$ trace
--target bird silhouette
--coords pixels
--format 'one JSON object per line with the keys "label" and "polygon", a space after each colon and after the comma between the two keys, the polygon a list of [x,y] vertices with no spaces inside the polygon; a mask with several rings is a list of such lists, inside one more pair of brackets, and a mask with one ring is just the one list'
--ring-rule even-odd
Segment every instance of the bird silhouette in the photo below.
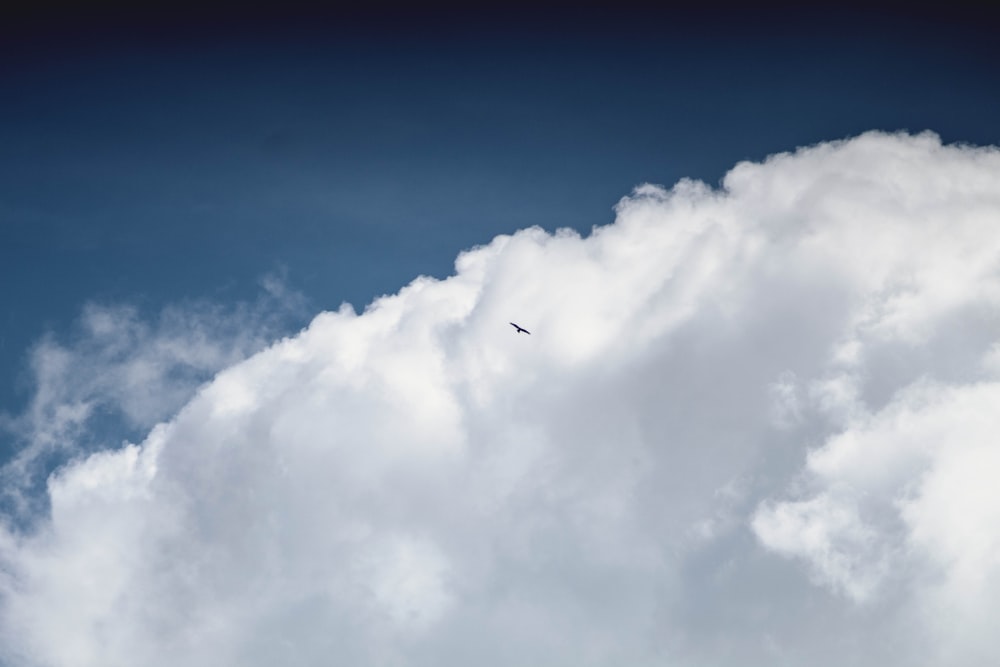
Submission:
{"label": "bird silhouette", "polygon": [[509,323],[515,328],[517,333],[524,333],[530,335],[530,331],[527,330],[512,322]]}

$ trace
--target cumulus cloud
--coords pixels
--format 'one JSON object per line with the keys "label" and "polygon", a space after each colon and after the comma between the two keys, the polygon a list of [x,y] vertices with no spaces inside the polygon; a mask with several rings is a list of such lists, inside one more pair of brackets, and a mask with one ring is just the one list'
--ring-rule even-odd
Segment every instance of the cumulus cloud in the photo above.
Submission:
{"label": "cumulus cloud", "polygon": [[[989,484],[1000,472],[997,433],[1000,272],[1000,151],[942,144],[936,136],[871,133],[735,166],[718,189],[687,180],[670,189],[644,185],[618,204],[616,221],[583,238],[570,231],[525,230],[460,254],[448,279],[421,278],[358,313],[350,306],[318,315],[306,329],[224,369],[143,440],[67,464],[48,479],[50,515],[29,530],[0,531],[0,642],[11,665],[512,665],[781,665],[992,664],[1000,658],[987,623],[1000,613],[1000,508]],[[533,331],[530,337],[512,332],[511,318]]]}

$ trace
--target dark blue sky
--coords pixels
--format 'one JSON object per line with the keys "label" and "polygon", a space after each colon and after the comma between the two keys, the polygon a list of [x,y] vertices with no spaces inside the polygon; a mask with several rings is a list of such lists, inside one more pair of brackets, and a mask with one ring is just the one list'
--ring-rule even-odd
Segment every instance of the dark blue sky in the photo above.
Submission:
{"label": "dark blue sky", "polygon": [[64,334],[86,300],[136,303],[150,312],[181,298],[251,299],[262,274],[285,266],[291,286],[307,294],[315,311],[350,301],[359,309],[379,293],[393,292],[418,274],[448,275],[457,251],[529,225],[582,230],[612,221],[614,203],[642,181],[669,184],[686,175],[715,183],[735,162],[874,129],[938,132],[946,142],[1000,143],[1000,49],[992,45],[985,14],[913,15],[890,12],[685,12],[536,10],[405,13],[383,4],[376,13],[344,15],[302,7],[277,13],[234,13],[220,6],[171,14],[166,10],[19,14],[5,24],[0,44],[0,303],[0,410],[15,408],[27,395],[13,391],[29,345],[46,331]]}

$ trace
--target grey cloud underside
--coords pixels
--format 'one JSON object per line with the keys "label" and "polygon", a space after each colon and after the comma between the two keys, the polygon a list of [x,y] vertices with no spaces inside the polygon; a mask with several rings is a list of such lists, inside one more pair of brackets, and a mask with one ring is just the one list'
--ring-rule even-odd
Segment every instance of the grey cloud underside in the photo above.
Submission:
{"label": "grey cloud underside", "polygon": [[[582,238],[569,231],[525,230],[463,253],[446,281],[421,278],[358,314],[348,307],[318,315],[307,329],[223,371],[142,442],[69,464],[49,481],[51,517],[30,534],[0,532],[3,642],[10,665],[612,665],[987,665],[1000,658],[986,620],[1000,614],[1000,504],[987,485],[1000,471],[996,434],[1000,399],[1000,234],[1000,155],[996,149],[941,145],[936,136],[870,134],[734,167],[719,190],[686,180],[669,189],[644,185],[619,203],[616,222]],[[530,346],[506,325],[509,312],[531,324]]]}

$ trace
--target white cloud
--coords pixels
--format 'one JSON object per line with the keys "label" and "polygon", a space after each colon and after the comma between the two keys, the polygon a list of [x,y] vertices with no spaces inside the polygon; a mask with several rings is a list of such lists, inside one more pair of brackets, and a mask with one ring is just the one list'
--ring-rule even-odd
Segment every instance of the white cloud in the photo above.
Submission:
{"label": "white cloud", "polygon": [[[1000,655],[989,641],[988,620],[998,616],[1000,511],[988,484],[998,471],[996,349],[1000,339],[1000,236],[992,230],[1000,210],[1000,152],[941,144],[936,136],[870,134],[734,167],[719,191],[685,180],[670,190],[645,185],[619,204],[616,222],[589,235],[528,229],[461,254],[447,280],[420,279],[357,314],[350,307],[318,315],[307,329],[223,370],[141,443],[69,463],[48,481],[52,516],[27,533],[0,532],[1,644],[11,665],[381,665],[926,664],[992,664]],[[111,375],[110,386],[130,395],[148,385],[140,367]],[[530,337],[513,333],[511,319],[533,331]]]}

